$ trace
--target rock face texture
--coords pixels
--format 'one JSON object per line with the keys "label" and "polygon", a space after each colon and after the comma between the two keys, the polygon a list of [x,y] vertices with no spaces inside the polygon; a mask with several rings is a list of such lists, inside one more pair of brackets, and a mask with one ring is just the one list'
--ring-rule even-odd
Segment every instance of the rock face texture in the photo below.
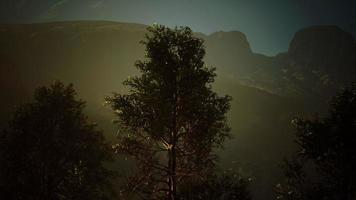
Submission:
{"label": "rock face texture", "polygon": [[[205,40],[206,50],[206,62],[214,66],[219,66],[218,69],[221,73],[222,72],[239,75],[244,74],[250,71],[253,67],[253,53],[248,42],[246,37],[243,33],[238,31],[224,32],[220,31],[207,36],[201,37]],[[240,62],[235,62],[238,60]]]}
{"label": "rock face texture", "polygon": [[207,36],[201,37],[205,40],[207,57],[206,55],[206,62],[218,68],[218,71],[231,75],[235,77],[243,78],[256,71],[262,66],[267,66],[270,60],[270,58],[266,56],[252,52],[249,42],[245,34],[241,32],[237,31],[233,31],[227,32],[220,31]]}
{"label": "rock face texture", "polygon": [[298,31],[295,35],[290,45],[288,52],[290,64],[302,70],[320,70],[328,74],[332,77],[341,80],[349,81],[356,77],[356,44],[352,35],[335,26],[314,26]]}

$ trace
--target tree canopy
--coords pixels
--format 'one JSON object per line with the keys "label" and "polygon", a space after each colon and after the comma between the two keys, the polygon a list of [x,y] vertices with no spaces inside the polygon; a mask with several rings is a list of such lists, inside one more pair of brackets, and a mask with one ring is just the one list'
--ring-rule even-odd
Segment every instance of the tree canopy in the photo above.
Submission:
{"label": "tree canopy", "polygon": [[15,112],[7,130],[1,132],[0,143],[0,188],[1,198],[18,200],[23,199],[33,200],[92,199],[107,199],[114,194],[111,188],[110,178],[114,175],[104,167],[103,162],[112,160],[111,148],[105,143],[102,133],[96,129],[96,125],[88,121],[87,117],[83,114],[84,102],[75,98],[76,93],[72,85],[65,86],[62,82],[55,81],[50,87],[40,87],[35,91],[34,102],[20,105]]}
{"label": "tree canopy", "polygon": [[312,119],[297,119],[292,122],[297,126],[296,139],[299,149],[298,154],[292,159],[286,161],[285,170],[288,180],[287,188],[282,189],[279,185],[280,197],[286,199],[343,199],[347,200],[356,198],[356,174],[355,170],[356,164],[356,102],[356,85],[352,84],[351,86],[340,91],[331,101],[328,115],[324,118],[316,117]]}
{"label": "tree canopy", "polygon": [[193,36],[191,29],[184,27],[172,29],[159,25],[148,28],[146,39],[142,42],[146,47],[146,55],[145,60],[136,62],[135,66],[140,70],[140,75],[128,79],[123,83],[130,88],[128,94],[116,94],[106,99],[118,117],[119,141],[115,148],[117,152],[130,156],[137,162],[137,175],[129,178],[127,190],[140,194],[144,199],[176,199],[177,189],[186,179],[195,178],[205,179],[213,167],[216,156],[213,150],[222,146],[224,139],[229,136],[229,128],[226,122],[225,114],[229,111],[231,96],[220,96],[212,90],[212,84],[216,75],[215,69],[205,66],[203,59],[205,54],[204,44],[202,40]]}

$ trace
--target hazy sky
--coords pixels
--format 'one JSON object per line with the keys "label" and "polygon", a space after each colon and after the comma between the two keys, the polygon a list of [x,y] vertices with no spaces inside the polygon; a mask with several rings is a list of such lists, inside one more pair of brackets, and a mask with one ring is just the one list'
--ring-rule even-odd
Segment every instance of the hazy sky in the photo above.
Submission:
{"label": "hazy sky", "polygon": [[272,55],[287,50],[290,41],[296,31],[302,28],[312,25],[325,24],[338,25],[343,27],[348,26],[356,26],[356,0],[0,0],[0,22],[5,23],[13,23],[71,20],[109,20],[125,22],[133,22],[147,24],[151,24],[155,22],[171,26],[178,25],[184,25],[189,26],[195,31],[202,32],[207,34],[221,30],[225,31],[234,30],[238,30],[245,33],[254,51],[260,53]]}

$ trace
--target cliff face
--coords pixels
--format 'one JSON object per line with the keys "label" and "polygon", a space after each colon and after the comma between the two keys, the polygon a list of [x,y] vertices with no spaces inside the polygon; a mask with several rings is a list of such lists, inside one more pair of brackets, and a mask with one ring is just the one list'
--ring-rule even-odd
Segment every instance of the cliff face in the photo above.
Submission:
{"label": "cliff face", "polygon": [[[207,53],[211,55],[213,55],[220,60],[222,60],[223,59],[217,56],[219,55],[223,55],[228,59],[226,60],[231,60],[231,56],[235,56],[238,58],[244,58],[250,56],[252,53],[249,43],[246,37],[242,32],[236,31],[226,32],[220,31],[207,36],[204,38],[206,42],[205,43],[208,49],[207,48]],[[208,58],[212,60],[214,59],[210,58]]]}
{"label": "cliff face", "polygon": [[344,30],[352,34],[356,41],[356,22],[352,23],[351,23],[343,27]]}
{"label": "cliff face", "polygon": [[352,35],[335,26],[314,26],[316,27],[311,27],[298,31],[295,35],[290,45],[288,52],[290,64],[298,69],[305,70],[319,70],[328,74],[332,77],[339,80],[342,79],[349,81],[356,77],[356,44]]}
{"label": "cliff face", "polygon": [[243,33],[238,31],[224,32],[220,31],[204,37],[206,48],[206,62],[214,66],[218,67],[218,71],[231,74],[240,75],[253,71],[253,53],[248,42],[246,37]]}

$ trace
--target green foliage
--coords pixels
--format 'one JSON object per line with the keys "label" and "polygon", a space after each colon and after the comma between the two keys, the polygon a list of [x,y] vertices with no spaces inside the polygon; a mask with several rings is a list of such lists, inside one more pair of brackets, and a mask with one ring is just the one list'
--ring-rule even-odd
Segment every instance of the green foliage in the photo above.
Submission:
{"label": "green foliage", "polygon": [[103,162],[112,160],[112,156],[101,132],[96,130],[96,125],[88,122],[87,118],[83,113],[84,101],[74,99],[76,94],[72,85],[66,86],[56,81],[49,87],[40,87],[35,91],[34,102],[19,106],[9,124],[9,129],[1,133],[0,149],[1,158],[0,167],[0,187],[1,197],[5,199],[23,199],[34,200],[42,199],[46,200],[51,199],[55,200],[70,199],[107,199],[112,195],[110,178],[114,174],[103,167]]}
{"label": "green foliage", "polygon": [[226,122],[226,114],[230,107],[231,98],[227,96],[221,97],[212,91],[212,84],[216,75],[213,68],[205,67],[203,60],[205,53],[202,39],[193,37],[192,31],[186,27],[172,29],[162,26],[156,25],[148,28],[149,32],[146,36],[146,40],[142,42],[146,47],[146,59],[142,61],[137,61],[136,66],[140,71],[142,75],[127,79],[123,84],[130,88],[129,94],[116,94],[106,99],[118,117],[119,135],[119,142],[116,146],[116,150],[120,153],[132,156],[137,162],[138,171],[137,176],[129,178],[128,190],[133,190],[137,193],[144,194],[146,198],[174,198],[177,186],[182,180],[194,177],[204,177],[214,165],[215,156],[213,149],[221,146],[225,138],[229,136],[229,128]]}
{"label": "green foliage", "polygon": [[356,179],[356,174],[355,170],[356,164],[356,139],[355,135],[356,131],[356,86],[354,83],[352,86],[343,90],[334,97],[330,104],[330,108],[328,116],[322,119],[318,117],[314,119],[297,119],[293,121],[297,129],[296,135],[299,148],[299,152],[296,157],[287,162],[285,173],[288,179],[288,183],[287,187],[295,189],[286,192],[292,194],[299,193],[299,198],[289,198],[293,195],[280,195],[286,199],[326,199],[352,199],[356,197],[355,191]]}
{"label": "green foliage", "polygon": [[185,183],[180,189],[179,194],[178,192],[179,199],[184,200],[250,200],[251,196],[248,190],[248,183],[241,177],[237,175],[224,174],[220,175],[213,175],[209,176],[207,180],[202,181],[200,180],[194,180],[189,183]]}

